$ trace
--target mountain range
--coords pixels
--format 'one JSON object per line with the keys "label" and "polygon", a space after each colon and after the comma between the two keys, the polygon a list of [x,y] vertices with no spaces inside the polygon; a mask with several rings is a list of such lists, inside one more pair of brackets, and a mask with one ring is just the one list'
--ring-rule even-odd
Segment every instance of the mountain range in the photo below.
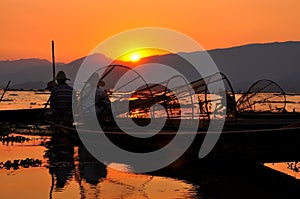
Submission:
{"label": "mountain range", "polygon": [[[235,91],[246,91],[249,86],[256,81],[262,79],[269,79],[274,81],[280,85],[286,92],[300,92],[300,79],[297,74],[300,74],[300,42],[290,41],[288,42],[281,42],[258,44],[250,44],[231,48],[217,49],[207,51],[214,61],[221,72],[227,76],[231,83]],[[4,61],[0,61],[0,87],[4,88],[8,81],[11,80],[10,88],[21,89],[42,89],[46,87],[46,83],[52,79],[52,63],[44,59],[19,59],[21,60]],[[86,57],[83,57],[69,63],[56,63],[56,71],[64,70],[69,78],[74,80],[79,67]],[[177,64],[177,68],[184,67],[179,64],[183,64],[177,60],[173,59],[174,55],[169,54],[149,57],[143,59],[151,62],[156,61],[160,63]],[[96,65],[101,65],[112,61],[111,59],[101,54],[89,55],[89,60]],[[188,53],[180,53],[192,58],[199,55],[199,52],[192,52]]]}

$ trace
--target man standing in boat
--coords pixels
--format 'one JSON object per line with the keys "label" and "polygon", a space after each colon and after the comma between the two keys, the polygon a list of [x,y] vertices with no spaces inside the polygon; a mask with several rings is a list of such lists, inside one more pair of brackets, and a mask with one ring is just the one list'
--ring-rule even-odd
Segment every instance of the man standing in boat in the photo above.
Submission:
{"label": "man standing in boat", "polygon": [[59,71],[56,76],[57,86],[54,87],[51,91],[51,95],[49,99],[50,101],[50,107],[53,113],[54,118],[55,122],[64,123],[70,124],[68,123],[72,121],[72,106],[73,88],[66,83],[66,81],[71,79],[66,77],[65,73],[63,71]]}

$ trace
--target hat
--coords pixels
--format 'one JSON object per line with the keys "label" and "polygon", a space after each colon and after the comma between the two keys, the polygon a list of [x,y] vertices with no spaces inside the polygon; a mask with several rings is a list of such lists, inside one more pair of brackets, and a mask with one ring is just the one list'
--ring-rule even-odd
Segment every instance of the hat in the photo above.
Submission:
{"label": "hat", "polygon": [[57,73],[56,80],[70,80],[70,79],[66,77],[65,73],[62,71],[60,71]]}

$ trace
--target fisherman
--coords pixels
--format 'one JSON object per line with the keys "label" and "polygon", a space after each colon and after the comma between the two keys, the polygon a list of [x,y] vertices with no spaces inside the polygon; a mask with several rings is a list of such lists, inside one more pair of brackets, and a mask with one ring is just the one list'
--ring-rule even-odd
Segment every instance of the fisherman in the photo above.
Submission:
{"label": "fisherman", "polygon": [[99,122],[112,122],[113,120],[111,105],[111,102],[105,90],[104,89],[105,83],[103,80],[99,80],[97,86],[95,98],[96,112],[98,119]]}
{"label": "fisherman", "polygon": [[63,71],[59,71],[57,74],[56,78],[57,84],[51,91],[51,95],[49,99],[50,103],[50,107],[53,113],[54,119],[56,122],[63,123],[68,122],[68,123],[72,121],[72,104],[73,92],[73,88],[69,86],[66,82],[66,81],[71,79],[66,77],[65,73]]}
{"label": "fisherman", "polygon": [[95,116],[93,110],[95,110],[95,92],[97,87],[97,83],[99,79],[99,75],[97,73],[93,73],[85,83],[86,83],[82,90],[81,90],[79,98],[80,102],[78,107],[81,112],[80,116],[82,117],[83,121],[88,121]]}
{"label": "fisherman", "polygon": [[78,107],[81,112],[80,116],[82,117],[82,121],[85,122],[89,122],[94,120],[92,119],[96,116],[101,126],[104,126],[111,125],[113,118],[111,111],[111,103],[109,98],[105,90],[104,91],[105,82],[101,80],[100,79],[99,75],[95,72],[94,72],[85,83],[86,83],[80,94]]}

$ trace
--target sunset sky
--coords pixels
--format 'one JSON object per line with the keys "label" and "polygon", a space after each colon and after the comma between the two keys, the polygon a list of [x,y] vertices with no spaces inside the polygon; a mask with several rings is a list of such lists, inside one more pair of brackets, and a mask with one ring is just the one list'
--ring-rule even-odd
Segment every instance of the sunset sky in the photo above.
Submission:
{"label": "sunset sky", "polygon": [[244,1],[236,0],[176,0],[172,1],[162,0],[91,0],[87,1],[53,0],[0,0],[0,22],[1,26],[0,49],[0,60],[27,58],[42,58],[51,60],[51,40],[55,40],[56,60],[60,62],[69,62],[86,55],[101,42],[113,35],[129,29],[152,26],[172,29],[184,33],[197,41],[206,49],[223,48],[251,43],[260,43],[280,41],[300,41],[300,19],[299,12],[300,0],[248,0]]}

